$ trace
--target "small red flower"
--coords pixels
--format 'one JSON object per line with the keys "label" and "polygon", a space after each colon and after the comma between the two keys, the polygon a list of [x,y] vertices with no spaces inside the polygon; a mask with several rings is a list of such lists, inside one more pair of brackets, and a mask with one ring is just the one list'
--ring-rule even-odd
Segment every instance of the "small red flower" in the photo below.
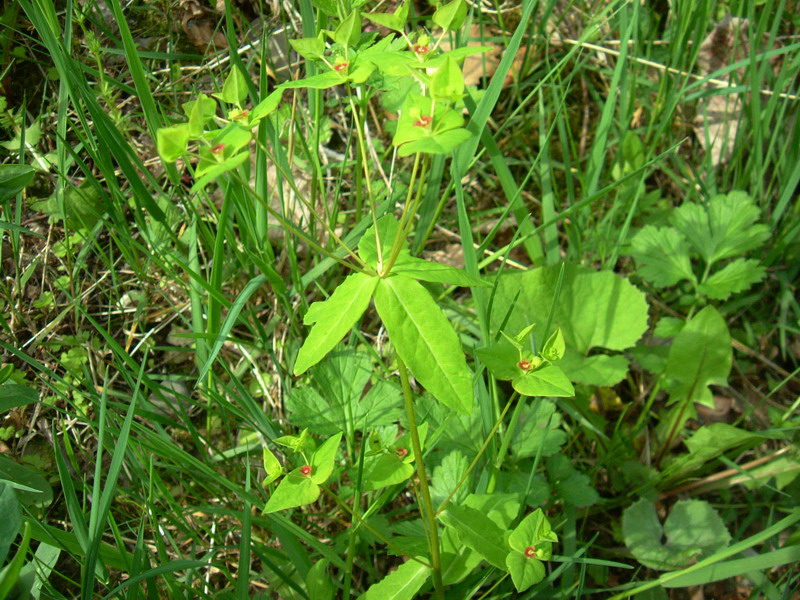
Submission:
{"label": "small red flower", "polygon": [[413,50],[416,54],[420,55],[424,55],[430,52],[430,48],[427,46],[418,44],[413,46]]}
{"label": "small red flower", "polygon": [[527,546],[524,552],[526,558],[535,558],[536,556],[536,550],[534,546]]}
{"label": "small red flower", "polygon": [[234,119],[238,120],[247,117],[249,113],[249,109],[243,109],[239,114],[234,117]]}
{"label": "small red flower", "polygon": [[412,125],[422,127],[426,127],[430,125],[432,121],[432,117],[429,115],[421,115],[420,118]]}
{"label": "small red flower", "polygon": [[309,465],[301,466],[300,473],[305,476],[309,476],[310,475],[312,471],[312,467]]}
{"label": "small red flower", "polygon": [[400,447],[396,451],[396,455],[401,458],[405,458],[408,454],[408,450],[405,448]]}
{"label": "small red flower", "polygon": [[224,142],[216,145],[211,148],[211,153],[217,155],[215,154],[220,154],[223,150],[225,146]]}
{"label": "small red flower", "polygon": [[531,362],[526,359],[522,359],[517,365],[519,368],[525,371],[530,370],[532,367]]}
{"label": "small red flower", "polygon": [[349,63],[345,62],[341,62],[343,63],[338,63],[333,65],[333,69],[338,72],[340,72],[344,71],[349,67]]}

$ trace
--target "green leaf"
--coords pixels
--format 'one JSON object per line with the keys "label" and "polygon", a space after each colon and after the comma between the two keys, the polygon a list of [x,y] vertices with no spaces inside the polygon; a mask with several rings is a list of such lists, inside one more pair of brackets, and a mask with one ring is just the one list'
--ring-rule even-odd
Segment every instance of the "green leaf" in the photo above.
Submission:
{"label": "green leaf", "polygon": [[289,42],[292,47],[298,54],[304,58],[314,60],[321,58],[325,52],[325,43],[320,37],[307,37],[309,38],[290,39]]}
{"label": "green leaf", "polygon": [[263,511],[264,515],[274,512],[307,505],[316,501],[320,495],[320,489],[318,485],[312,481],[311,477],[301,474],[301,467],[287,474],[279,484],[270,497]]}
{"label": "green leaf", "polygon": [[725,423],[716,423],[702,427],[684,442],[689,452],[678,457],[668,463],[664,471],[664,476],[674,478],[692,473],[722,454],[734,448],[746,449],[774,436],[769,436],[740,429]]}
{"label": "green leaf", "polygon": [[660,228],[649,225],[641,229],[632,239],[630,247],[626,253],[634,258],[637,264],[637,274],[657,287],[665,287],[672,286],[683,280],[688,280],[696,284],[696,279],[692,269],[689,254],[689,246],[684,235],[672,228]]}
{"label": "green leaf", "polygon": [[707,263],[712,263],[718,260],[740,255],[761,245],[768,239],[770,234],[767,225],[755,224],[760,215],[760,211],[752,199],[745,192],[732,192],[726,195],[718,195],[710,200],[707,208],[693,203],[686,203],[674,210],[671,221],[675,228],[682,232]]}
{"label": "green leaf", "polygon": [[316,485],[321,485],[325,484],[332,474],[334,469],[336,455],[343,433],[339,432],[328,439],[316,450],[311,461],[312,470],[311,475],[311,479]]}
{"label": "green leaf", "polygon": [[313,303],[304,317],[304,323],[314,325],[299,352],[294,367],[294,374],[299,375],[318,362],[335,347],[359,320],[368,306],[379,280],[361,273],[351,273],[336,289],[326,301]]}
{"label": "green leaf", "polygon": [[556,454],[547,458],[548,475],[555,490],[565,503],[580,508],[594,505],[600,501],[600,496],[592,485],[589,477],[577,471],[568,458],[562,454]]}
{"label": "green leaf", "polygon": [[334,41],[344,46],[352,47],[357,45],[361,38],[361,18],[358,10],[353,10],[337,27],[332,36]]}
{"label": "green leaf", "polygon": [[628,371],[630,361],[622,355],[614,355],[598,354],[585,357],[568,349],[558,366],[568,375],[571,381],[583,384],[604,387],[615,385],[624,379]]}
{"label": "green leaf", "polygon": [[441,535],[442,545],[441,559],[442,565],[442,578],[445,586],[455,585],[464,579],[473,572],[483,559],[479,554],[461,542],[459,537],[455,530],[450,528],[445,528]]}
{"label": "green leaf", "polygon": [[365,593],[360,596],[358,600],[412,600],[430,577],[431,569],[425,565],[414,560],[409,560],[391,572],[379,582],[372,585]]}
{"label": "green leaf", "polygon": [[404,31],[409,12],[409,2],[405,1],[392,13],[376,13],[363,15],[368,19],[379,25],[402,34]]}
{"label": "green leaf", "polygon": [[[439,505],[447,499],[468,469],[469,462],[465,456],[458,450],[452,451],[443,458],[441,464],[434,469],[431,479],[430,494],[435,505]],[[451,501],[458,503],[464,499],[468,490],[468,485],[464,485],[456,492]]]}
{"label": "green leaf", "polygon": [[402,157],[408,156],[417,152],[431,154],[447,154],[472,137],[472,133],[468,130],[463,128],[459,128],[423,136],[416,140],[403,145],[398,149],[398,155]]}
{"label": "green leaf", "polygon": [[505,338],[501,338],[498,342],[487,347],[477,349],[476,353],[478,357],[486,366],[494,377],[499,380],[509,381],[520,375],[521,370],[518,364],[520,360],[520,350]]}
{"label": "green leaf", "polygon": [[33,182],[35,175],[35,170],[31,167],[26,165],[12,164],[4,164],[0,166],[0,202],[8,200],[16,196],[21,190],[25,188]]}
{"label": "green leaf", "polygon": [[518,495],[514,493],[508,493],[494,492],[490,494],[471,494],[464,500],[463,505],[476,510],[485,515],[503,530],[508,529],[519,513],[520,503]]}
{"label": "green leaf", "polygon": [[559,367],[551,366],[546,366],[535,370],[523,373],[512,379],[512,386],[520,395],[542,397],[573,397],[575,393],[574,388],[568,378]]}
{"label": "green leaf", "polygon": [[236,66],[232,66],[222,88],[221,99],[228,104],[234,104],[238,106],[248,97],[248,90],[247,81],[243,73]]}
{"label": "green leaf", "polygon": [[464,270],[439,263],[421,259],[408,255],[404,255],[397,260],[391,272],[401,274],[419,280],[466,287],[491,287],[492,284],[468,273]]}
{"label": "green leaf", "polygon": [[552,544],[558,541],[558,537],[552,530],[549,522],[541,509],[536,509],[522,520],[509,536],[508,543],[512,549],[523,554],[532,548],[538,560],[549,560],[552,555]]}
{"label": "green leaf", "polygon": [[453,31],[461,28],[466,18],[467,10],[467,6],[465,0],[452,0],[452,1],[442,5],[436,10],[432,18],[434,23],[443,29]]}
{"label": "green leaf", "polygon": [[331,577],[327,570],[330,563],[329,559],[323,558],[317,560],[308,572],[305,579],[308,597],[317,600],[334,600],[335,590]]}
{"label": "green leaf", "polygon": [[396,422],[401,413],[402,393],[395,383],[380,379],[364,391],[370,380],[373,369],[370,354],[349,350],[333,352],[312,370],[312,386],[294,387],[286,400],[286,408],[294,425],[308,428],[316,434],[328,436],[340,431],[358,430],[363,432]]}
{"label": "green leaf", "polygon": [[800,560],[800,545],[793,545],[773,551],[724,562],[714,563],[685,574],[670,578],[660,584],[664,587],[670,588],[679,587],[701,586],[715,581],[732,580],[746,573],[751,573],[755,571],[764,571],[788,564],[797,564]]}
{"label": "green leaf", "polygon": [[549,361],[559,361],[564,355],[566,347],[563,334],[560,328],[557,328],[551,335],[546,342],[541,352],[542,357]]}
{"label": "green leaf", "polygon": [[676,336],[685,325],[685,321],[682,319],[674,317],[665,317],[660,318],[655,327],[653,332],[654,336],[660,337],[666,339]]}
{"label": "green leaf", "polygon": [[364,470],[362,478],[363,484],[363,489],[366,491],[374,490],[402,483],[409,479],[414,473],[414,468],[412,464],[407,463],[396,455],[391,453],[384,453],[368,458],[365,462]]}
{"label": "green leaf", "polygon": [[274,454],[265,444],[262,449],[263,461],[263,466],[268,476],[262,482],[262,486],[266,486],[272,483],[283,474],[283,467]]}
{"label": "green leaf", "polygon": [[524,591],[544,579],[546,573],[544,565],[540,560],[532,557],[527,557],[522,553],[513,551],[507,554],[505,565],[512,578],[514,585],[518,592]]}
{"label": "green leaf", "polygon": [[271,93],[254,107],[249,116],[249,122],[252,126],[276,110],[282,100],[283,88],[278,88]]}
{"label": "green leaf", "polygon": [[444,524],[457,532],[462,542],[480,555],[491,564],[500,569],[504,569],[506,556],[508,550],[504,543],[504,531],[480,511],[469,507],[449,504],[439,518]]}
{"label": "green leaf", "polygon": [[0,479],[9,482],[17,487],[16,492],[17,499],[24,505],[40,505],[45,506],[51,503],[53,496],[52,488],[44,476],[32,468],[18,463],[5,456],[0,455]]}
{"label": "green leaf", "polygon": [[417,282],[401,275],[381,279],[375,291],[375,305],[399,356],[408,366],[418,381],[441,403],[463,414],[470,414],[473,406],[473,391],[472,376],[467,366],[460,342],[448,320],[425,288]]}
{"label": "green leaf", "polygon": [[0,521],[0,567],[4,564],[9,550],[17,535],[22,525],[22,511],[13,488],[5,482],[0,481],[0,514],[4,515]]}
{"label": "green leaf", "polygon": [[236,169],[247,161],[250,155],[249,151],[245,150],[217,164],[203,169],[202,174],[195,182],[190,191],[194,193],[202,189],[212,181],[218,178],[222,175]]}
{"label": "green leaf", "polygon": [[186,152],[188,146],[189,134],[189,125],[185,123],[157,130],[157,149],[160,156],[167,162],[174,162]]}
{"label": "green leaf", "polygon": [[566,433],[560,429],[562,421],[561,415],[557,412],[555,404],[549,400],[537,399],[527,404],[522,410],[516,433],[513,439],[511,447],[516,458],[535,457],[541,452],[541,456],[546,457],[558,452],[566,441]]}
{"label": "green leaf", "polygon": [[[385,215],[377,220],[377,230],[374,225],[369,227],[360,239],[358,245],[358,254],[365,263],[381,273],[383,269],[381,261],[387,261],[390,255],[393,244],[400,230],[399,223],[392,215]],[[397,261],[405,260],[409,256],[408,243],[404,238]],[[378,238],[380,240],[381,256],[378,255]]]}
{"label": "green leaf", "polygon": [[463,97],[465,87],[464,78],[461,68],[451,56],[448,56],[442,66],[438,68],[431,80],[431,93],[435,99],[452,103],[455,102]]}
{"label": "green leaf", "polygon": [[217,105],[214,99],[210,98],[203,94],[200,94],[197,99],[187,102],[182,105],[184,111],[189,118],[188,124],[189,136],[192,138],[199,138],[203,133],[205,124],[212,120],[216,113]]}
{"label": "green leaf", "polygon": [[506,331],[519,331],[532,324],[543,328],[554,303],[553,323],[561,327],[567,347],[585,355],[592,348],[599,347],[615,350],[623,350],[634,345],[647,329],[648,307],[644,294],[625,279],[609,271],[598,271],[566,263],[560,294],[556,303],[555,294],[561,266],[542,267],[519,273],[505,273],[500,277],[491,321],[494,330],[498,330],[505,316],[513,305],[506,327]]}
{"label": "green leaf", "polygon": [[[731,539],[728,531],[718,514],[707,502],[698,500],[683,500],[675,504],[663,527],[659,523],[654,504],[650,501],[643,498],[623,511],[623,533],[626,545],[637,560],[647,567],[659,570],[669,570],[683,568],[700,556],[708,556],[727,546]],[[661,540],[666,535],[666,543],[662,544]]]}
{"label": "green leaf", "polygon": [[713,306],[707,306],[693,317],[675,337],[669,352],[665,373],[670,394],[670,403],[687,402],[699,403],[714,408],[713,398],[708,386],[713,384],[718,385],[726,385],[732,364],[732,353],[731,338],[725,321]]}
{"label": "green leaf", "polygon": [[295,89],[299,88],[318,89],[328,89],[337,85],[343,84],[347,81],[347,77],[335,71],[332,70],[308,77],[303,79],[295,80],[283,83],[279,87],[279,89]]}
{"label": "green leaf", "polygon": [[38,401],[39,395],[37,391],[31,387],[10,383],[8,384],[0,385],[0,413],[22,406],[28,405]]}
{"label": "green leaf", "polygon": [[756,260],[739,258],[713,274],[697,288],[698,293],[712,299],[719,300],[726,300],[730,295],[748,290],[753,285],[762,280],[765,274],[765,268]]}

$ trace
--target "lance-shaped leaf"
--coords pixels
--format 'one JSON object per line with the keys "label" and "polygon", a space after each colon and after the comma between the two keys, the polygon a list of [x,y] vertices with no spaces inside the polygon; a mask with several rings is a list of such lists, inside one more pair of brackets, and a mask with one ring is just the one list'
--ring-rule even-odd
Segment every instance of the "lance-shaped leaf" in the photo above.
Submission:
{"label": "lance-shaped leaf", "polygon": [[314,325],[299,352],[294,368],[294,374],[299,375],[318,362],[336,346],[362,316],[367,307],[378,282],[378,278],[368,276],[361,273],[351,273],[327,300],[312,304],[305,316],[304,323]]}
{"label": "lance-shaped leaf", "polygon": [[408,366],[418,381],[441,403],[464,414],[471,414],[473,402],[473,390],[472,379],[458,338],[449,322],[428,292],[420,283],[401,275],[381,279],[375,290],[375,305],[399,356]]}
{"label": "lance-shaped leaf", "polygon": [[444,264],[422,259],[408,255],[399,256],[391,272],[401,274],[419,280],[466,287],[491,287],[490,283],[470,274],[463,270]]}
{"label": "lance-shaped leaf", "polygon": [[358,600],[412,600],[431,575],[431,568],[420,562],[414,560],[410,560],[392,571],[379,582],[372,585],[365,593],[360,596]]}

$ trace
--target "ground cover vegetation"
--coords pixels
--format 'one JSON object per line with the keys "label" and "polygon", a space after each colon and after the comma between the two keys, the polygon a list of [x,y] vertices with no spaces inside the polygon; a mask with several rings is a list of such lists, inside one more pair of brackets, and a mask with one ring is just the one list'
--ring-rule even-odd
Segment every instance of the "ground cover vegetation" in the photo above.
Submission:
{"label": "ground cover vegetation", "polygon": [[0,19],[0,441],[0,598],[237,598],[409,600],[413,598],[796,598],[800,592],[800,457],[796,448],[799,397],[800,125],[797,121],[800,24],[797,2],[564,0],[399,2],[363,0],[233,1],[155,0],[5,1]]}

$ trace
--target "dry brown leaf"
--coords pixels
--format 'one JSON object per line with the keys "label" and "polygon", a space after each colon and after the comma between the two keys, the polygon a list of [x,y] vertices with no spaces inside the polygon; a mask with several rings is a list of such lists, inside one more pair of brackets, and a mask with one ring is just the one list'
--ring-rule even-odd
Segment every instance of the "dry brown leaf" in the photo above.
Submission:
{"label": "dry brown leaf", "polygon": [[216,26],[218,17],[195,0],[184,0],[179,4],[179,9],[183,14],[181,21],[182,28],[190,42],[203,52],[210,50],[214,51],[228,48],[228,43],[224,34]]}

